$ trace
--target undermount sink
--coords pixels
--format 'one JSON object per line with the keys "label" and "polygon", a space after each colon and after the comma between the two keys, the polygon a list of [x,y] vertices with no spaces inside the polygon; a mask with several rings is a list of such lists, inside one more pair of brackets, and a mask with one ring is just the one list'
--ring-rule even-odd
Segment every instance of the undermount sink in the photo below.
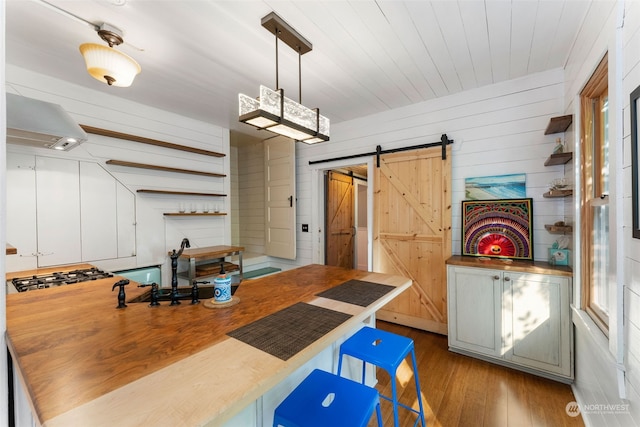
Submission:
{"label": "undermount sink", "polygon": [[[198,299],[201,300],[211,299],[214,295],[214,286],[198,286]],[[138,303],[151,302],[151,286],[149,289],[140,295],[127,301],[129,303]],[[192,299],[191,294],[191,287],[178,287],[178,291],[179,295],[178,300],[186,300],[190,301]],[[171,288],[162,288],[159,292],[158,301],[171,301]],[[234,295],[240,283],[231,285],[231,294]]]}

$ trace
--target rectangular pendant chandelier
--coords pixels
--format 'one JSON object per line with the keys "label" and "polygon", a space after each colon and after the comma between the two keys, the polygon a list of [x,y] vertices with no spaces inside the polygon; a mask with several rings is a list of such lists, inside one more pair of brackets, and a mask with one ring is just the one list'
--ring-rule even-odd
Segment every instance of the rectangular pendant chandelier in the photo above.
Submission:
{"label": "rectangular pendant chandelier", "polygon": [[275,91],[261,85],[259,98],[255,99],[243,94],[239,94],[239,121],[249,124],[259,129],[264,129],[308,144],[329,141],[330,125],[329,119],[319,114],[319,110],[308,108],[284,96],[283,89]]}
{"label": "rectangular pendant chandelier", "polygon": [[[329,119],[321,115],[318,109],[311,109],[284,96],[284,90],[280,88],[273,90],[261,84],[258,99],[239,93],[239,121],[256,127],[309,144],[328,141],[330,134],[330,123]],[[297,52],[300,60],[301,55],[312,50],[311,44],[273,12],[262,18],[262,25],[276,36],[276,87],[278,87],[278,40],[282,40],[290,47]],[[301,101],[301,72],[299,64],[300,96]]]}

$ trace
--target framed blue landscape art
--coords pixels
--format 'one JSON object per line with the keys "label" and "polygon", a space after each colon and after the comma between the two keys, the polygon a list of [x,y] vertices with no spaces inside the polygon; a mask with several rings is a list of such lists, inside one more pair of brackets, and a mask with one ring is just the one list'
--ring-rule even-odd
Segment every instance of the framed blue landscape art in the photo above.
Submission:
{"label": "framed blue landscape art", "polygon": [[522,198],[526,198],[526,174],[514,174],[491,176],[465,178],[465,199],[470,200],[507,199]]}

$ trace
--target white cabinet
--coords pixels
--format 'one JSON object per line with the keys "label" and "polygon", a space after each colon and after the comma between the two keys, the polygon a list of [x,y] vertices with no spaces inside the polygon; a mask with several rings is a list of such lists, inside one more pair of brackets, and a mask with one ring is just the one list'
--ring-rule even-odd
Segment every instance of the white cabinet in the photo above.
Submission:
{"label": "white cabinet", "polygon": [[80,224],[82,237],[82,261],[88,262],[96,260],[116,258],[118,246],[116,228],[117,230],[116,199],[116,182],[98,163],[80,162],[80,195],[82,202],[80,208],[82,220]]}
{"label": "white cabinet", "polygon": [[17,271],[33,269],[37,267],[37,251],[36,216],[36,194],[35,165],[35,155],[7,153],[6,166],[6,191],[7,195],[6,214],[6,228],[7,240],[18,250],[18,254],[5,257],[7,271]]}
{"label": "white cabinet", "polygon": [[571,365],[572,341],[570,311],[571,279],[550,275],[525,273],[503,272],[503,316],[504,322],[503,337],[505,349],[505,358],[520,365],[553,373],[571,378]]}
{"label": "white cabinet", "polygon": [[448,325],[450,346],[492,356],[501,356],[502,348],[501,341],[502,319],[501,306],[502,294],[501,276],[494,273],[490,270],[467,268],[454,268],[450,266],[448,270],[448,306],[449,318]]}
{"label": "white cabinet", "polygon": [[43,267],[78,262],[81,258],[80,208],[79,175],[79,162],[74,160],[36,156],[36,190],[38,262],[38,267]]}
{"label": "white cabinet", "polygon": [[7,238],[19,253],[6,258],[7,271],[18,271],[65,264],[130,257],[136,255],[135,195],[120,183],[97,163],[62,158],[13,153],[7,154]]}
{"label": "white cabinet", "polygon": [[451,350],[478,357],[565,382],[570,381],[573,377],[572,361],[573,339],[570,313],[571,277],[537,272],[515,271],[490,268],[477,268],[448,264],[449,346]]}
{"label": "white cabinet", "polygon": [[99,164],[80,161],[80,198],[82,249],[82,261],[86,262],[135,256],[135,195],[118,182],[103,168]]}
{"label": "white cabinet", "polygon": [[136,213],[135,194],[130,191],[120,182],[116,182],[117,225],[117,239],[118,247],[117,254],[118,258],[122,258],[136,256]]}

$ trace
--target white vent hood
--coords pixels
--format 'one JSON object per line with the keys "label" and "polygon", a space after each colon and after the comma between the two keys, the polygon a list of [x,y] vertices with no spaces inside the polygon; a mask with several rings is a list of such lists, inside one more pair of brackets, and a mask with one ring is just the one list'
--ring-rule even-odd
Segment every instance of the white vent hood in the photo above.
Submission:
{"label": "white vent hood", "polygon": [[68,150],[87,140],[87,134],[60,105],[12,94],[7,92],[6,97],[7,123],[7,143],[64,150]]}

